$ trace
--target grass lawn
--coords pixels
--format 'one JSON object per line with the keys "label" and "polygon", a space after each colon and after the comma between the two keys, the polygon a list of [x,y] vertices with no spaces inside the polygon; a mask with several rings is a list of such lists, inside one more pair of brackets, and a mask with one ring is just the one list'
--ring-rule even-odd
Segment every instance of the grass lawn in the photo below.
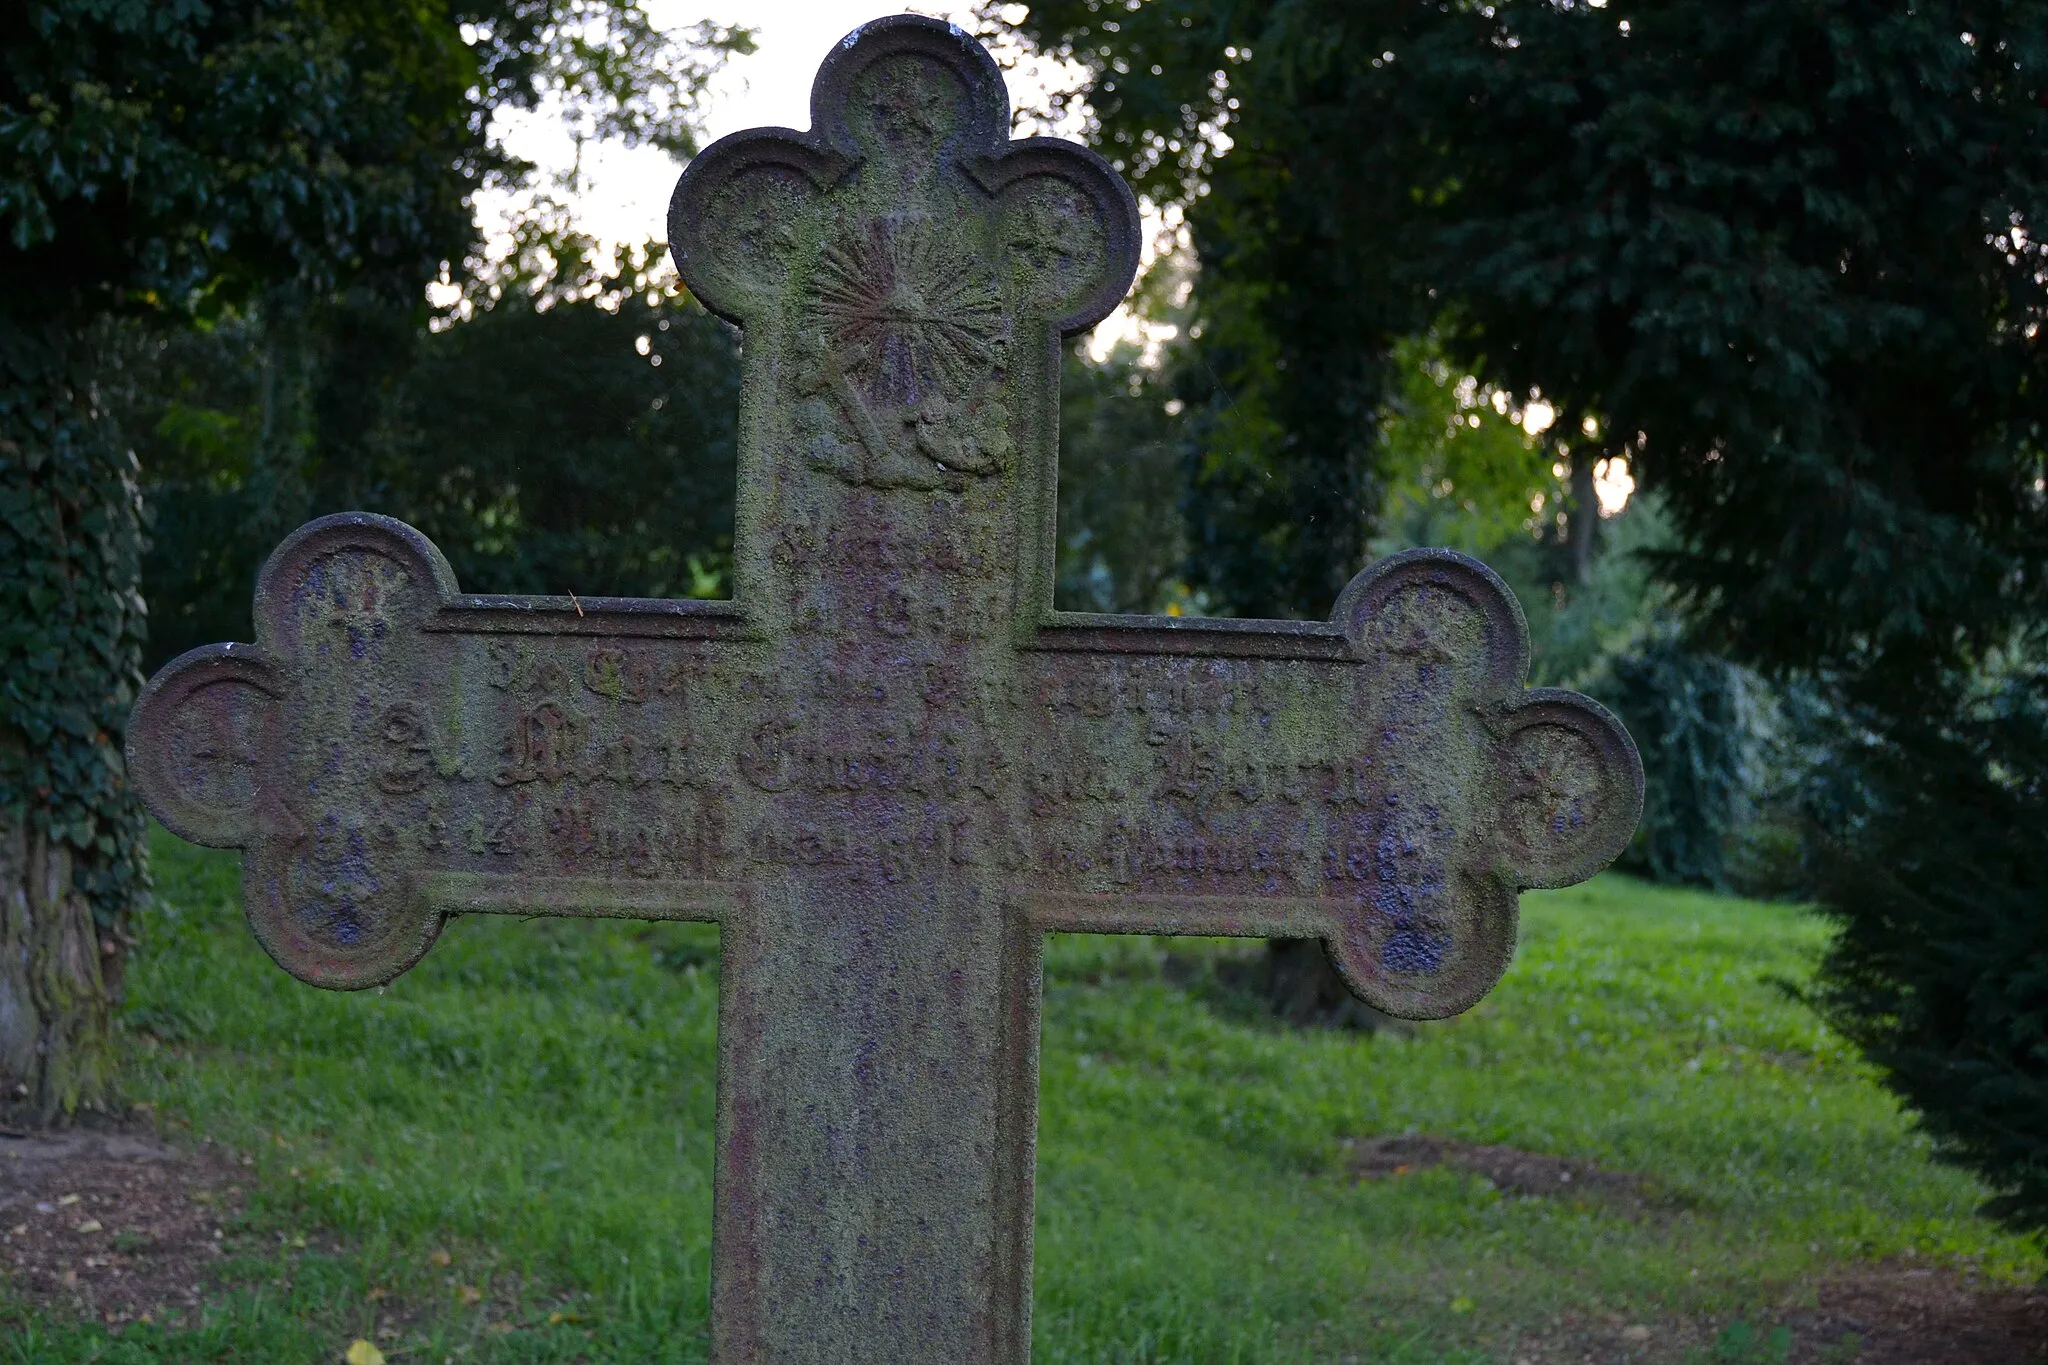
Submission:
{"label": "grass lawn", "polygon": [[[1789,998],[1825,932],[1797,909],[1663,890],[1611,875],[1581,889],[1525,896],[1523,946],[1498,991],[1466,1017],[1405,1036],[1290,1032],[1265,1023],[1222,983],[1244,945],[1073,938],[1049,951],[1041,1102],[1035,1359],[1042,1362],[1504,1362],[1562,1322],[1646,1326],[1601,1360],[1775,1360],[1783,1346],[1738,1327],[1704,1346],[1678,1324],[1722,1330],[1849,1266],[1908,1255],[2000,1282],[2039,1278],[2040,1252],[1973,1217],[1982,1190],[1940,1166],[1844,1044]],[[231,1220],[203,1313],[115,1331],[57,1315],[0,1309],[0,1362],[337,1362],[354,1336],[376,1337],[391,1361],[662,1362],[704,1359],[716,1001],[715,931],[697,926],[469,920],[452,924],[435,953],[385,991],[336,996],[299,985],[269,963],[240,924],[236,861],[158,837],[158,898],[131,976],[126,1014],[132,1093],[181,1144],[209,1141],[251,1162],[246,1210]],[[1355,1178],[1355,1142],[1409,1131],[1560,1156],[1641,1177],[1648,1202],[1510,1195],[1452,1165]]]}

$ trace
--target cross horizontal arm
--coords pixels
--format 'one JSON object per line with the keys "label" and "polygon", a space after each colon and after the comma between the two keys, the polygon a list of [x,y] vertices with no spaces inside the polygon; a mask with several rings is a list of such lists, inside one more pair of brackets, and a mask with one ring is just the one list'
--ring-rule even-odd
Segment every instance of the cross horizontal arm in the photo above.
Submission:
{"label": "cross horizontal arm", "polygon": [[221,645],[187,654],[150,682],[130,733],[131,767],[145,798],[172,829],[200,842],[243,848],[246,909],[260,941],[291,972],[317,985],[352,989],[390,980],[430,948],[446,915],[472,913],[723,920],[735,903],[725,768],[705,756],[695,722],[712,715],[700,692],[735,693],[760,648],[748,620],[733,604],[461,595],[438,551],[408,526],[353,513],[310,523],[278,548],[258,581],[255,646]]}
{"label": "cross horizontal arm", "polygon": [[1052,930],[1321,938],[1356,992],[1388,1013],[1429,1017],[1464,1010],[1497,979],[1513,947],[1518,890],[1579,879],[1611,858],[1633,828],[1640,804],[1640,773],[1624,732],[1598,705],[1567,693],[1523,690],[1527,630],[1510,593],[1483,565],[1446,552],[1420,551],[1383,561],[1351,585],[1330,623],[1252,622],[1169,624],[1154,618],[1069,618],[1041,631],[1023,663],[1027,733],[1021,778],[1034,832],[1013,893],[1033,923]]}

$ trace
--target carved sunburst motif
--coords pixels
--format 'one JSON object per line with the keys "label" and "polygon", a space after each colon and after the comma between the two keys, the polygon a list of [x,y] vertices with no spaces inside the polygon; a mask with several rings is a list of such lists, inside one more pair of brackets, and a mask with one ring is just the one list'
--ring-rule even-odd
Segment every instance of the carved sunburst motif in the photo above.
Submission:
{"label": "carved sunburst motif", "polygon": [[960,395],[997,362],[1003,321],[1003,302],[989,271],[968,251],[941,238],[927,222],[874,223],[865,237],[825,249],[815,277],[816,300],[827,326],[827,340],[840,366],[876,395],[914,403],[933,393]]}

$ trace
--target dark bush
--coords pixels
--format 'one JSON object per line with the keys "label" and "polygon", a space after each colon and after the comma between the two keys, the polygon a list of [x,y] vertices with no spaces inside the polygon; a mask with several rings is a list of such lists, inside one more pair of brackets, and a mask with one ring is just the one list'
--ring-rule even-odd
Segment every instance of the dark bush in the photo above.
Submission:
{"label": "dark bush", "polygon": [[265,556],[299,522],[341,509],[390,513],[418,527],[443,549],[466,591],[679,597],[721,594],[730,562],[739,361],[735,334],[691,301],[657,300],[622,286],[605,298],[570,298],[541,309],[522,295],[433,333],[406,312],[325,302],[296,330],[259,311],[206,331],[140,342],[124,368],[124,424],[137,435],[156,530],[143,574],[152,625],[151,667],[195,644],[248,637],[253,579]]}
{"label": "dark bush", "polygon": [[1645,813],[1622,864],[1658,880],[1727,889],[1732,883],[1736,856],[1754,813],[1759,720],[1758,685],[1746,672],[1725,659],[1689,650],[1675,631],[1657,631],[1631,651],[1609,661],[1594,690],[1625,722],[1642,755],[1646,780]]}
{"label": "dark bush", "polygon": [[1974,1170],[1999,1192],[1986,1211],[2020,1230],[2048,1230],[2048,704],[2038,683],[2009,687],[1994,703],[1971,706],[1959,720],[1899,724],[1882,733],[1866,729],[1840,751],[1813,803],[1826,837],[1816,842],[1822,908],[1840,931],[1822,967],[1814,1000],[1836,1028],[1857,1042],[1914,1109],[1944,1158]]}

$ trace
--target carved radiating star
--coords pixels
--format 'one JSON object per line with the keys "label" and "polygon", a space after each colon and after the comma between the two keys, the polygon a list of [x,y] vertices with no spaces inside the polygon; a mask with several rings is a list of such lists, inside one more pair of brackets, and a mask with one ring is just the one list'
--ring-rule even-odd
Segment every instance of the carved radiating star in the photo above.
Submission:
{"label": "carved radiating star", "polygon": [[876,221],[865,236],[826,249],[816,273],[815,296],[827,325],[827,339],[845,372],[858,378],[869,391],[915,402],[932,393],[961,394],[997,361],[1004,306],[989,271],[966,251],[941,239],[925,221],[898,222]]}
{"label": "carved radiating star", "polygon": [[928,139],[940,130],[941,114],[947,94],[932,81],[923,62],[909,61],[893,64],[878,72],[871,104],[884,128],[899,133],[913,133]]}

